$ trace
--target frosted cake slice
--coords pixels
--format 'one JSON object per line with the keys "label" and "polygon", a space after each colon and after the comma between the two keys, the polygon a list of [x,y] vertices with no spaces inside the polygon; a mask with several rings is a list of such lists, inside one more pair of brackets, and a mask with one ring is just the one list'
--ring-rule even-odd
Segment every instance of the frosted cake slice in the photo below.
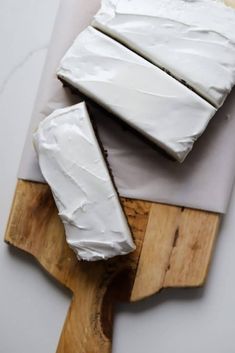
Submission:
{"label": "frosted cake slice", "polygon": [[58,77],[91,98],[124,121],[179,161],[183,161],[192,148],[194,143],[203,132],[211,118],[215,114],[216,110],[213,106],[196,94],[160,69],[125,47],[92,27],[88,27],[79,35],[63,58],[57,71]]}
{"label": "frosted cake slice", "polygon": [[156,65],[168,71],[177,79],[185,82],[196,92],[216,107],[221,106],[235,83],[235,10],[216,0],[144,0],[103,0],[101,8],[94,19],[93,25],[126,45]]}
{"label": "frosted cake slice", "polygon": [[135,249],[130,230],[102,153],[98,143],[84,103],[55,111],[41,122],[34,136],[35,147],[38,154],[39,162],[42,173],[51,188],[61,219],[64,225],[68,244],[75,252],[79,259],[91,261],[106,259],[119,255],[127,254]]}

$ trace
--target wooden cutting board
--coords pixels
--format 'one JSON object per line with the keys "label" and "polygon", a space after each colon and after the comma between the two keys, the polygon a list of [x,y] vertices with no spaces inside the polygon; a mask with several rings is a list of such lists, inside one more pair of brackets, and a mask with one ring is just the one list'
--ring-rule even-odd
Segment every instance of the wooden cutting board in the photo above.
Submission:
{"label": "wooden cutting board", "polygon": [[[176,287],[197,287],[203,285],[206,279],[221,215],[209,212],[142,201],[122,198],[122,202],[132,230],[137,248],[131,255],[119,257],[110,260],[93,263],[78,262],[73,252],[66,244],[64,230],[59,218],[49,187],[44,184],[22,181],[18,182],[5,237],[5,241],[33,255],[47,272],[72,291],[73,297],[64,325],[56,353],[107,353],[111,351],[113,308],[116,301],[120,300],[132,302],[143,299],[158,292],[163,288]],[[235,0],[224,0],[229,5],[235,8]]]}
{"label": "wooden cutting board", "polygon": [[111,352],[113,309],[114,305],[117,300],[133,302],[155,294],[163,288],[174,287],[195,287],[203,285],[206,278],[220,219],[218,214],[203,211],[123,198],[122,202],[132,230],[137,248],[131,255],[118,257],[114,259],[92,263],[78,262],[73,252],[66,244],[64,230],[57,213],[53,198],[48,185],[24,181],[18,181],[14,199],[5,237],[5,241],[33,255],[46,271],[73,292],[73,298],[64,325],[56,353],[106,353]]}

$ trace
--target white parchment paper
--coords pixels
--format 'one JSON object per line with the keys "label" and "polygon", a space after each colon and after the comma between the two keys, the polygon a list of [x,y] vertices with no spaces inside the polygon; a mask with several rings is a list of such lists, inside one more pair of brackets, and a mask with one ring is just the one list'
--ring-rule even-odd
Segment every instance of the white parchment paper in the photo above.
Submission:
{"label": "white parchment paper", "polygon": [[[195,143],[194,148],[183,164],[168,159],[158,151],[154,149],[131,131],[124,127],[105,111],[88,102],[89,110],[97,125],[98,131],[105,148],[108,152],[108,159],[120,195],[128,197],[184,206],[222,213],[226,212],[235,177],[235,89],[230,95],[224,105],[212,120],[203,136]],[[37,127],[38,123],[55,109],[78,102],[82,98],[70,93],[58,80],[55,73],[61,58],[74,39],[90,22],[100,5],[100,0],[62,0],[54,30],[53,35],[40,85],[37,99],[23,154],[18,177],[22,179],[36,181],[44,181],[39,169],[37,159],[32,142],[32,133]]]}

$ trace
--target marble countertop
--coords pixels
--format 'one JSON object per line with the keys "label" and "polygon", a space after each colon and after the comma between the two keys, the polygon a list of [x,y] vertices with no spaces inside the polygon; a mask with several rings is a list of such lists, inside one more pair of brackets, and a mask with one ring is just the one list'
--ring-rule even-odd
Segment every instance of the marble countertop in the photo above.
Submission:
{"label": "marble countertop", "polygon": [[[2,0],[0,6],[0,41],[1,45],[0,72],[0,113],[1,117],[0,140],[0,161],[1,165],[0,182],[0,229],[1,233],[0,252],[0,277],[1,281],[0,302],[0,353],[13,353],[17,352],[32,353],[54,353],[70,300],[70,294],[47,276],[30,256],[9,247],[2,242],[16,183],[17,172],[43,65],[48,47],[59,0]],[[235,193],[234,191],[228,213],[223,219],[207,284],[203,289],[177,290],[167,290],[143,302],[130,305],[118,305],[114,331],[114,353],[142,353],[147,349],[148,353],[189,353],[207,352],[220,353],[235,353],[234,333],[235,329],[235,255]]]}

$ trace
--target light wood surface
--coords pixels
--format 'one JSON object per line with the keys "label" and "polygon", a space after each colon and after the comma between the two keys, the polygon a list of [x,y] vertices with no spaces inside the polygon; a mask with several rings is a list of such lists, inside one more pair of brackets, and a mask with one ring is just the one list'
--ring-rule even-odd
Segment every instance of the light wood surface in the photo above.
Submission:
{"label": "light wood surface", "polygon": [[131,300],[135,301],[151,295],[166,287],[195,287],[203,285],[205,281],[219,224],[220,217],[214,213],[158,204],[152,204],[147,227],[140,257],[137,271],[131,295]]}
{"label": "light wood surface", "polygon": [[224,0],[225,4],[231,7],[235,8],[235,0]]}
{"label": "light wood surface", "polygon": [[73,292],[73,299],[63,328],[56,353],[111,353],[112,323],[113,308],[116,301],[136,301],[151,295],[166,287],[190,287],[202,285],[206,278],[218,227],[220,216],[217,214],[148,202],[126,199],[122,199],[123,206],[133,233],[137,248],[131,255],[119,257],[107,261],[92,263],[78,262],[73,252],[67,245],[65,241],[64,230],[59,218],[49,187],[44,184],[23,181],[19,181],[16,190],[5,238],[6,242],[19,248],[33,255],[44,268],[50,274]]}

